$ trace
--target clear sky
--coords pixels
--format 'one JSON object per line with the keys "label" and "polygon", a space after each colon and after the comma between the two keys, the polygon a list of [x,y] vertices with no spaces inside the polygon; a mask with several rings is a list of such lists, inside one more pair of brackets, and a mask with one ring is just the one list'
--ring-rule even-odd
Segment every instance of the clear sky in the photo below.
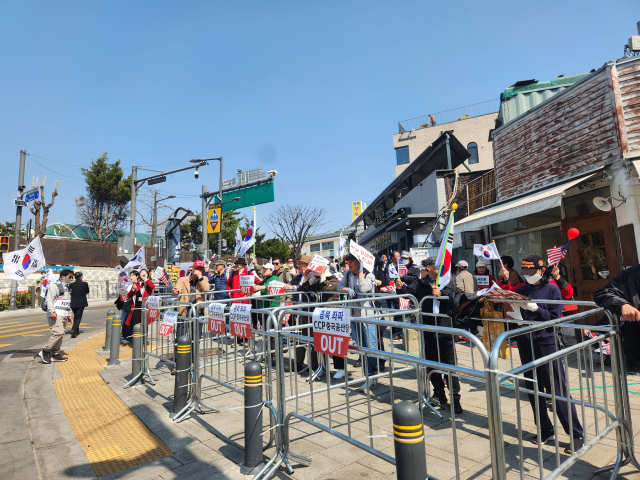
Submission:
{"label": "clear sky", "polygon": [[[26,178],[46,173],[48,187],[60,179],[59,196],[48,221],[75,223],[75,199],[85,188],[79,169],[108,150],[111,161],[120,159],[129,174],[132,164],[167,170],[186,165],[191,158],[225,156],[224,179],[234,177],[237,169],[276,169],[276,202],[258,207],[258,225],[264,233],[264,219],[274,206],[284,204],[326,207],[328,231],[351,222],[351,200],[372,201],[394,178],[395,155],[392,139],[400,120],[498,98],[503,89],[522,79],[545,80],[588,71],[622,55],[627,38],[637,33],[638,0],[611,2],[584,0],[534,2],[478,1],[217,2],[209,1],[54,1],[0,2],[0,159],[2,167],[0,221],[15,221],[15,199],[20,148],[37,157],[27,157]],[[169,204],[200,210],[199,193],[204,182],[213,190],[218,184],[218,163],[202,169],[199,181],[190,172],[173,175],[161,188],[167,193],[181,196]]]}

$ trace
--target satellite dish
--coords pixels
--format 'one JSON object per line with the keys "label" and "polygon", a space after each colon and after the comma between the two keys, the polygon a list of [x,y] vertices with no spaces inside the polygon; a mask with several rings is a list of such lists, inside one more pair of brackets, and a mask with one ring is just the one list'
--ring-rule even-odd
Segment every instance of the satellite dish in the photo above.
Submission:
{"label": "satellite dish", "polygon": [[594,205],[600,210],[606,212],[612,211],[612,207],[608,200],[602,197],[595,197],[593,200]]}

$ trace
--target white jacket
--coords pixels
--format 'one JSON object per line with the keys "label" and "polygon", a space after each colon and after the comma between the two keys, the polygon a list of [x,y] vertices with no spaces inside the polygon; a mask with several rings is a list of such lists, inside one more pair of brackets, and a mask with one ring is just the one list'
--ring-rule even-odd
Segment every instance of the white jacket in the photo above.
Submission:
{"label": "white jacket", "polygon": [[[375,290],[375,278],[373,274],[369,273],[366,274],[364,279],[361,280],[355,277],[351,271],[347,270],[337,287],[338,292],[342,292],[342,288],[352,288],[357,294],[363,293],[373,293]],[[353,303],[349,305],[368,307],[374,307],[374,304],[372,300],[368,300],[368,301]],[[355,317],[362,316],[363,313],[361,308],[352,308],[351,315]],[[373,310],[366,309],[368,310],[364,310],[364,315],[373,313]],[[361,298],[358,294],[356,298]]]}

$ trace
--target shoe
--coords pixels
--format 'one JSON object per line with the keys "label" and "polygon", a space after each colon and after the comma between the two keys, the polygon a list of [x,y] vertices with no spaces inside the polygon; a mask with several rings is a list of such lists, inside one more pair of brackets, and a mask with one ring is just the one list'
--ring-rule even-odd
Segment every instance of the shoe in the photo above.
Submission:
{"label": "shoe", "polygon": [[357,358],[359,359],[355,362],[354,366],[355,368],[359,368],[363,365],[362,364],[361,358]]}
{"label": "shoe", "polygon": [[377,385],[377,379],[373,378],[375,379],[369,379],[358,389],[362,392],[366,392],[367,388],[367,385],[369,385],[369,389],[371,389]]}
{"label": "shoe", "polygon": [[[577,438],[574,437],[574,447],[575,451],[579,450],[583,447],[584,443],[584,439],[579,437]],[[570,441],[569,443],[565,449],[564,448],[564,453],[570,455],[574,452],[571,451],[571,446]]]}
{"label": "shoe", "polygon": [[64,362],[68,361],[68,358],[64,357],[59,354],[57,354],[50,357],[53,362]]}
{"label": "shoe", "polygon": [[126,345],[130,343],[129,340],[122,338],[120,343],[122,344],[120,345]]}
{"label": "shoe", "polygon": [[77,335],[76,331],[72,330],[71,331],[71,338],[76,338],[77,336]]}
{"label": "shoe", "polygon": [[384,363],[380,363],[379,369],[381,373],[387,372],[386,371],[386,367]]}
{"label": "shoe", "polygon": [[43,350],[39,352],[39,355],[44,363],[46,364],[50,364],[51,362],[51,357],[50,352],[44,352],[44,350]]}
{"label": "shoe", "polygon": [[333,378],[337,380],[342,379],[345,377],[345,373],[343,369],[339,369],[341,370],[337,370],[333,377]]}
{"label": "shoe", "polygon": [[[542,439],[542,444],[545,445],[555,441],[555,438],[553,432],[545,434],[546,433],[541,433]],[[533,444],[538,445],[538,438],[536,435],[532,441]]]}
{"label": "shoe", "polygon": [[402,335],[398,334],[396,334],[393,339],[395,341],[402,341],[403,338]]}
{"label": "shoe", "polygon": [[453,400],[454,412],[457,416],[458,415],[463,413],[463,410],[460,404],[460,400],[458,398],[454,398]]}
{"label": "shoe", "polygon": [[171,375],[174,376],[176,375],[177,371],[176,367],[174,366],[173,370],[171,371]]}
{"label": "shoe", "polygon": [[[288,373],[294,371],[292,368],[292,365],[285,365],[284,370],[284,371]],[[303,369],[304,365],[302,364],[297,364],[295,370],[295,371],[299,371],[298,372]]]}

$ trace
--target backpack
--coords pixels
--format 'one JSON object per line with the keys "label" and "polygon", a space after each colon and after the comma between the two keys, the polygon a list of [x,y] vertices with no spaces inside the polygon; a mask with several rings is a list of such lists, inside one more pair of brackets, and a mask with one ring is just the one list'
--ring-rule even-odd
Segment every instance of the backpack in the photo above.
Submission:
{"label": "backpack", "polygon": [[[44,312],[47,312],[48,309],[47,304],[46,295],[43,297],[41,297],[41,307]],[[58,295],[60,295],[64,294],[64,287],[61,283],[57,283],[55,284],[58,288]]]}

